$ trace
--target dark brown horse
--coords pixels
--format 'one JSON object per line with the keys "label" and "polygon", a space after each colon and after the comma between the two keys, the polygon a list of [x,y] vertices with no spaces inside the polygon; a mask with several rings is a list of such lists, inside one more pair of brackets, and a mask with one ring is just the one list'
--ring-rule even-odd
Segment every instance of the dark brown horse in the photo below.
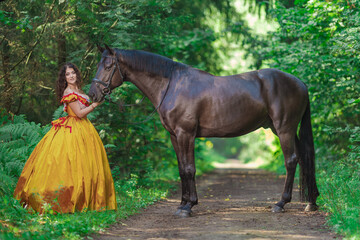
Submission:
{"label": "dark brown horse", "polygon": [[[164,128],[170,133],[172,143],[177,156],[182,188],[182,198],[176,214],[185,217],[191,215],[191,208],[198,203],[195,181],[194,143],[196,137],[233,137],[243,135],[262,127],[271,129],[279,137],[287,171],[284,189],[281,199],[273,208],[273,212],[283,212],[285,204],[291,201],[295,170],[298,162],[300,166],[301,190],[309,204],[305,210],[312,211],[317,209],[316,202],[318,191],[315,178],[314,147],[310,117],[310,106],[307,88],[303,82],[291,75],[275,69],[264,69],[231,76],[215,76],[208,73],[174,61],[162,56],[142,51],[110,49],[107,45],[106,48],[99,47],[102,57],[98,65],[97,72],[90,89],[89,96],[95,101],[102,101],[106,94],[110,94],[111,90],[119,86],[125,81],[129,81],[135,85],[148,97],[155,107],[159,115]],[[297,134],[297,129],[300,122],[299,138]]]}

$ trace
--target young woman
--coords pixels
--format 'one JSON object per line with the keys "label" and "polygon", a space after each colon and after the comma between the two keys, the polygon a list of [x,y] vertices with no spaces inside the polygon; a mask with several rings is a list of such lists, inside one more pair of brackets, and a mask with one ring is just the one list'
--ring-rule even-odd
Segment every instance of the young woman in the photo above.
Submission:
{"label": "young woman", "polygon": [[50,204],[52,209],[58,213],[71,213],[77,211],[117,209],[113,180],[106,153],[102,142],[96,130],[86,116],[100,104],[95,102],[91,104],[87,95],[83,93],[80,87],[81,75],[77,67],[71,63],[67,63],[60,70],[56,86],[56,92],[58,99],[64,106],[64,110],[68,115],[52,122],[52,128],[37,145],[27,161],[19,179],[13,196],[22,203],[24,207],[30,207],[41,214],[45,203]]}

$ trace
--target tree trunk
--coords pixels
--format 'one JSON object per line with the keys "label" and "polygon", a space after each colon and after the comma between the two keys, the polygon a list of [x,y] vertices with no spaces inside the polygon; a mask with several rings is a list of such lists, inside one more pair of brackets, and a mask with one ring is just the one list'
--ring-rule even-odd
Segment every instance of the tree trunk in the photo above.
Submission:
{"label": "tree trunk", "polygon": [[2,44],[2,65],[4,76],[4,86],[3,93],[1,98],[4,102],[1,105],[5,108],[7,112],[10,112],[12,104],[13,98],[12,93],[11,95],[12,89],[12,87],[10,77],[8,73],[9,72],[10,64],[10,58],[9,49],[10,47],[7,40],[5,39]]}
{"label": "tree trunk", "polygon": [[66,63],[66,38],[63,34],[59,34],[58,37],[57,41],[58,53],[58,69]]}

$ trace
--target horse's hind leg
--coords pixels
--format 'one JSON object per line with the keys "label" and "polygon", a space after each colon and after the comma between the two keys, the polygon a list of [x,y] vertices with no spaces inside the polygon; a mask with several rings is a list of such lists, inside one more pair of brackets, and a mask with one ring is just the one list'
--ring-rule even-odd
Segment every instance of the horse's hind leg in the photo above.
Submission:
{"label": "horse's hind leg", "polygon": [[295,142],[296,135],[296,131],[290,132],[285,132],[277,131],[278,137],[279,137],[281,146],[285,160],[286,172],[287,170],[285,184],[281,199],[278,203],[276,203],[272,210],[274,212],[284,212],[284,208],[285,204],[291,201],[295,173],[297,164],[299,161],[299,154]]}

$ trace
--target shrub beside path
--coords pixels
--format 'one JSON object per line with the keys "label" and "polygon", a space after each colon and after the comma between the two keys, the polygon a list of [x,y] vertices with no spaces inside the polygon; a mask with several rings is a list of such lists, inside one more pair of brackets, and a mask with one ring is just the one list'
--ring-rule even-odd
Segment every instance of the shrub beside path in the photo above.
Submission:
{"label": "shrub beside path", "polygon": [[252,166],[241,164],[236,160],[229,160],[223,164],[218,164],[216,169],[212,172],[204,175],[197,179],[199,205],[193,207],[193,216],[186,219],[180,218],[173,215],[179,203],[180,193],[178,192],[166,199],[144,209],[141,213],[132,216],[108,229],[103,233],[91,236],[95,239],[203,239],[257,239],[311,240],[320,239],[342,239],[329,230],[325,224],[325,214],[321,212],[304,212],[305,203],[300,203],[298,190],[294,188],[293,201],[285,206],[286,212],[274,214],[270,211],[274,203],[279,200],[283,189],[284,179],[266,171],[252,168]]}

